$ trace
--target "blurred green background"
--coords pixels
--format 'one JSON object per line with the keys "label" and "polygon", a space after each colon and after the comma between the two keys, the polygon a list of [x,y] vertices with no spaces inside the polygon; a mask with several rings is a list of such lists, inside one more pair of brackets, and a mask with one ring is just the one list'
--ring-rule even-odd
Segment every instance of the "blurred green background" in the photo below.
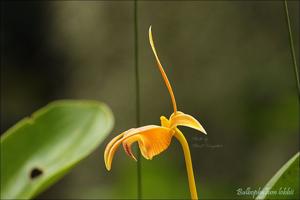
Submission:
{"label": "blurred green background", "polygon": [[[299,150],[299,106],[283,6],[282,1],[138,1],[138,34],[141,101],[141,125],[158,124],[160,115],[168,116],[173,112],[169,96],[158,70],[148,42],[148,27],[152,24],[157,51],[173,86],[179,109],[196,117],[204,126],[208,133],[208,137],[189,128],[181,128],[190,144],[198,190],[200,199],[248,198],[251,196],[237,196],[237,189],[250,187],[255,190],[263,186],[286,161]],[[87,198],[96,199],[125,198],[136,198],[136,163],[125,155],[121,148],[115,156],[111,172],[106,171],[103,159],[103,151],[108,141],[121,132],[135,126],[134,32],[133,1],[83,1],[1,2],[1,134],[18,121],[49,102],[58,99],[92,99],[106,102],[112,108],[116,120],[114,130],[104,143],[91,155],[60,181],[37,198],[44,199]],[[151,161],[142,159],[142,186],[144,198],[189,198],[189,191],[182,151],[179,143],[174,139],[169,149]],[[299,1],[290,1],[289,6],[297,56],[299,51]]]}

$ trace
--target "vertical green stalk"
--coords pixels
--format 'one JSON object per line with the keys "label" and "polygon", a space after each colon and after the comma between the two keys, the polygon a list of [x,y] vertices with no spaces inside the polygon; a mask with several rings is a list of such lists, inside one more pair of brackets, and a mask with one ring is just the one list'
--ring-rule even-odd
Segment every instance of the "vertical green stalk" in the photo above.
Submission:
{"label": "vertical green stalk", "polygon": [[290,49],[293,61],[295,77],[296,79],[296,83],[298,91],[298,98],[300,98],[300,89],[299,76],[298,69],[297,65],[295,52],[293,39],[291,27],[290,20],[289,12],[288,7],[287,1],[285,0],[284,1],[284,5],[286,18],[287,28],[288,26],[289,37]]}
{"label": "vertical green stalk", "polygon": [[[140,125],[140,99],[139,78],[138,59],[138,17],[137,6],[138,8],[137,0],[134,0],[134,55],[135,75],[135,79],[136,99],[136,127],[139,127]],[[137,199],[141,199],[142,197],[142,192],[141,173],[141,154],[139,150],[137,148]]]}

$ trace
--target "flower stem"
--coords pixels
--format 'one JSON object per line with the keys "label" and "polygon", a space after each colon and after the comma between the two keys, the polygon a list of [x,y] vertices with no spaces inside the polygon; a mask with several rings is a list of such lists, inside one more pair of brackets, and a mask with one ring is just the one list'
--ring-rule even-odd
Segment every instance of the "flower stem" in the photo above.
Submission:
{"label": "flower stem", "polygon": [[298,96],[300,99],[300,87],[299,78],[298,69],[297,65],[295,52],[293,39],[292,34],[290,19],[288,7],[288,5],[286,0],[284,0],[284,6],[285,10],[286,20],[289,36],[290,48],[293,61],[295,77],[296,79],[296,83],[298,91]]}
{"label": "flower stem", "polygon": [[[136,127],[139,127],[140,125],[140,98],[139,79],[138,59],[138,24],[137,1],[139,0],[134,0],[134,9],[133,7],[134,13],[134,55],[135,75],[135,80],[136,100]],[[141,168],[141,154],[138,148],[137,149],[137,199],[142,199],[142,187]]]}
{"label": "flower stem", "polygon": [[194,176],[192,163],[191,156],[188,143],[187,142],[182,132],[177,128],[176,128],[174,136],[176,137],[176,138],[180,143],[183,149],[185,160],[187,172],[189,184],[189,187],[191,195],[191,199],[196,200],[198,200],[198,198],[196,186]]}

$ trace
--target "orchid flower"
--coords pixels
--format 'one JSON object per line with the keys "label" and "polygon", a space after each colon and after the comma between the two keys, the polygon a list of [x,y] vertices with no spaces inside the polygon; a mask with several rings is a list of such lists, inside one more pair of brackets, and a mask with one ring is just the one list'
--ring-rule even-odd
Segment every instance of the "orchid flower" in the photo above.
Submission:
{"label": "orchid flower", "polygon": [[127,155],[136,160],[136,159],[131,150],[131,146],[134,142],[138,142],[139,149],[144,158],[151,160],[155,156],[161,153],[166,150],[169,146],[173,137],[173,136],[181,143],[184,153],[188,177],[191,196],[192,199],[198,199],[196,187],[193,172],[192,162],[190,153],[189,146],[184,136],[181,131],[176,127],[181,126],[186,126],[197,130],[205,134],[207,133],[202,126],[195,118],[190,115],[184,113],[177,110],[177,107],[175,97],[171,85],[158,57],[154,44],[152,34],[151,27],[150,25],[149,32],[149,38],[150,44],[156,60],[158,68],[163,78],[169,92],[171,99],[174,111],[168,119],[164,116],[160,116],[161,125],[149,125],[130,129],[120,134],[111,140],[107,145],[104,154],[104,159],[107,170],[111,170],[112,161],[115,153],[118,147],[122,144],[125,151]]}

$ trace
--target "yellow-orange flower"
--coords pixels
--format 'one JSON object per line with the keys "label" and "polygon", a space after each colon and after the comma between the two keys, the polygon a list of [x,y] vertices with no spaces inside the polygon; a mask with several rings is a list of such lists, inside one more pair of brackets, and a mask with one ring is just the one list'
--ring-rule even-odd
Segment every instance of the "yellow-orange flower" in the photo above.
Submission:
{"label": "yellow-orange flower", "polygon": [[152,35],[151,27],[150,25],[149,32],[149,38],[150,44],[157,62],[158,67],[161,73],[166,85],[170,95],[174,111],[168,119],[164,116],[160,116],[161,126],[153,125],[149,125],[137,128],[133,128],[126,131],[120,134],[111,140],[107,145],[104,154],[104,159],[107,170],[111,170],[112,161],[115,153],[118,147],[122,144],[125,151],[129,156],[136,160],[136,159],[131,150],[131,146],[134,142],[138,142],[138,145],[143,156],[144,157],[151,160],[152,158],[167,149],[170,144],[174,135],[178,139],[182,146],[184,152],[188,175],[190,188],[192,199],[197,199],[197,193],[194,178],[189,148],[184,136],[181,132],[177,127],[180,126],[186,126],[197,130],[205,134],[206,132],[200,123],[192,116],[179,111],[177,111],[177,107],[175,97],[172,88],[165,72],[161,64],[156,51],[155,48]]}

